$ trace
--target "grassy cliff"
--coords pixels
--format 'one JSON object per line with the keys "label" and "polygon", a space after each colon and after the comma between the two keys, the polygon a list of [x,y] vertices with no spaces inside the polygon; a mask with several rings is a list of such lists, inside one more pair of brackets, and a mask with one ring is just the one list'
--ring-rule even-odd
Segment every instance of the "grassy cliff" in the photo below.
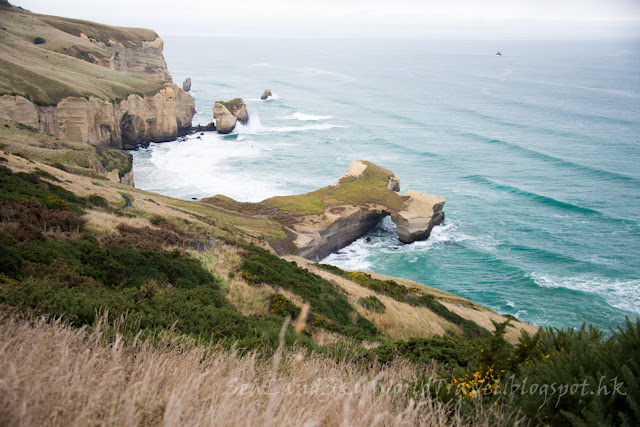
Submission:
{"label": "grassy cliff", "polygon": [[82,97],[94,96],[106,100],[124,99],[131,94],[152,95],[161,89],[165,81],[156,79],[152,73],[133,74],[106,68],[102,62],[106,60],[114,60],[115,54],[108,49],[118,44],[127,49],[140,48],[144,42],[156,40],[157,34],[151,30],[114,27],[83,21],[35,14],[25,11],[0,5],[0,94],[21,95],[39,105],[55,105],[62,99],[69,96]]}

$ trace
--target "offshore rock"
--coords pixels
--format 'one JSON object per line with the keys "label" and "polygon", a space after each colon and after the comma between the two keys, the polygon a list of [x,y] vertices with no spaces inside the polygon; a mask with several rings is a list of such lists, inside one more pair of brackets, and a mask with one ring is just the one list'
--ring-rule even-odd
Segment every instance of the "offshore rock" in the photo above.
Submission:
{"label": "offshore rock", "polygon": [[191,88],[191,79],[189,76],[183,83],[183,90],[187,92],[189,92]]}
{"label": "offshore rock", "polygon": [[261,97],[261,100],[265,100],[272,96],[272,94],[271,89],[265,89]]}
{"label": "offshore rock", "polygon": [[240,98],[237,98],[227,102],[215,102],[213,109],[213,114],[217,131],[221,134],[227,134],[233,131],[237,122],[239,122],[246,126],[249,120],[249,116],[247,111],[245,102]]}
{"label": "offshore rock", "polygon": [[221,134],[228,134],[233,131],[236,125],[237,119],[223,104],[219,103],[215,103],[213,109],[213,114],[217,131]]}

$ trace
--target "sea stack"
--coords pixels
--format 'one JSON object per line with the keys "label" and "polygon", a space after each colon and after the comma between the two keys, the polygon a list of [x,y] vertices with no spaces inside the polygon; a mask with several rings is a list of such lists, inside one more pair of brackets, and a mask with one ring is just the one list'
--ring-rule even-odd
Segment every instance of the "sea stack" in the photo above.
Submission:
{"label": "sea stack", "polygon": [[191,87],[191,79],[189,76],[183,83],[183,90],[187,92],[189,92]]}
{"label": "sea stack", "polygon": [[261,97],[261,100],[265,100],[272,96],[272,94],[271,89],[265,89]]}
{"label": "sea stack", "polygon": [[236,98],[232,100],[225,102],[220,101],[215,103],[213,109],[213,114],[217,131],[221,134],[228,134],[234,130],[237,122],[246,125],[250,119],[247,111],[245,102],[240,98]]}

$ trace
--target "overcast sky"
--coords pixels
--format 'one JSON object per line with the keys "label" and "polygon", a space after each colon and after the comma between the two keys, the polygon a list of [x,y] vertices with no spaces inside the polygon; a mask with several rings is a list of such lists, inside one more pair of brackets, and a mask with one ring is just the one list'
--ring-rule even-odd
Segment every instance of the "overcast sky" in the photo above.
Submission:
{"label": "overcast sky", "polygon": [[161,35],[188,34],[313,37],[421,37],[451,39],[581,39],[640,38],[640,0],[392,0],[225,0],[114,0],[102,1],[80,0],[9,0],[12,4],[21,6],[33,12],[85,19],[113,25],[152,28]]}

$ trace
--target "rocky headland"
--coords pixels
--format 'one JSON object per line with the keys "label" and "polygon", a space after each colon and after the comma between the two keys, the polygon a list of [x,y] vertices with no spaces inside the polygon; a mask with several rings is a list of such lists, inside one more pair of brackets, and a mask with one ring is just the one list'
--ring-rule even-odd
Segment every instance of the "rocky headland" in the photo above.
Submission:
{"label": "rocky headland", "polygon": [[399,239],[405,244],[428,238],[433,227],[444,221],[443,206],[446,200],[442,197],[410,190],[403,195],[399,194],[400,180],[394,173],[367,161],[355,161],[350,164],[347,174],[341,177],[336,184],[303,195],[273,197],[258,203],[240,203],[220,195],[201,201],[220,208],[256,218],[265,218],[280,225],[285,236],[285,241],[271,241],[272,247],[281,254],[292,254],[316,261],[349,244],[369,231],[389,214],[397,226]]}
{"label": "rocky headland", "polygon": [[50,135],[66,140],[116,148],[131,149],[152,141],[166,141],[174,139],[183,131],[190,128],[195,110],[195,102],[189,94],[173,82],[162,54],[163,42],[156,33],[150,30],[113,27],[85,21],[42,15],[0,5],[0,63],[0,118],[28,126]]}

